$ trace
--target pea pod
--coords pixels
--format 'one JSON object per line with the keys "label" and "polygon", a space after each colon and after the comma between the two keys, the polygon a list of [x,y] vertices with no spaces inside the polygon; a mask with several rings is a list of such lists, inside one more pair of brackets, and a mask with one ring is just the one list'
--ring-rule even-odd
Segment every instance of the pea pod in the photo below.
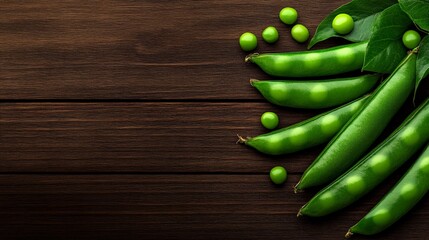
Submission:
{"label": "pea pod", "polygon": [[401,63],[391,75],[377,88],[364,105],[331,141],[317,158],[307,169],[294,189],[298,190],[330,183],[352,166],[366,151],[381,133],[403,104],[414,88],[416,61],[416,55],[412,51]]}
{"label": "pea pod", "polygon": [[311,80],[307,81],[293,80],[284,80],[262,81],[251,79],[250,82],[268,101],[274,104],[286,107],[313,109],[327,108],[341,105],[357,98],[370,91],[377,83],[380,75],[374,74],[361,76],[326,80]]}
{"label": "pea pod", "polygon": [[245,59],[246,62],[251,62],[256,64],[265,72],[270,75],[280,77],[313,77],[334,75],[362,69],[367,43],[366,41],[364,42],[355,43],[324,49],[297,52],[275,53],[265,53],[261,54],[255,53],[248,55]]}
{"label": "pea pod", "polygon": [[419,202],[424,195],[429,191],[429,144],[424,151],[413,165],[401,179],[377,205],[362,219],[347,232],[346,237],[350,237],[353,233],[357,233],[367,235],[372,235],[383,231],[397,221]]}
{"label": "pea pod", "polygon": [[318,217],[326,215],[348,206],[362,197],[373,189],[410,158],[422,147],[429,141],[429,98],[418,108],[387,138],[348,171],[332,183],[318,193],[306,204],[301,209],[298,215],[305,215]]}
{"label": "pea pod", "polygon": [[251,137],[246,139],[239,136],[239,143],[243,143],[255,149],[260,152],[271,155],[280,155],[295,152],[324,143],[334,136],[341,128],[363,105],[366,100],[369,96],[367,95],[347,104],[327,112],[321,114],[296,124],[265,134],[260,135],[255,137]]}

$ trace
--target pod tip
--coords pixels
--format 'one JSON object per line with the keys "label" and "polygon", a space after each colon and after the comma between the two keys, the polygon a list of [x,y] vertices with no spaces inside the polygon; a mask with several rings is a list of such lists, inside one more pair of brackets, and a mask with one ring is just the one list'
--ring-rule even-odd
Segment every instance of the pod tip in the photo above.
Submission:
{"label": "pod tip", "polygon": [[300,192],[304,192],[304,190],[303,189],[299,189],[299,185],[300,183],[299,181],[293,188],[293,190],[295,194]]}
{"label": "pod tip", "polygon": [[260,80],[256,79],[250,79],[249,81],[251,86],[253,86],[255,82],[258,82]]}
{"label": "pod tip", "polygon": [[349,230],[348,231],[345,235],[345,238],[349,238],[352,237],[353,233]]}
{"label": "pod tip", "polygon": [[246,62],[247,62],[251,61],[252,63],[252,58],[253,58],[259,55],[259,53],[252,53],[248,55],[247,55],[244,60]]}
{"label": "pod tip", "polygon": [[242,144],[246,143],[247,139],[245,138],[244,138],[238,134],[237,133],[238,140],[236,142],[237,145],[238,143]]}

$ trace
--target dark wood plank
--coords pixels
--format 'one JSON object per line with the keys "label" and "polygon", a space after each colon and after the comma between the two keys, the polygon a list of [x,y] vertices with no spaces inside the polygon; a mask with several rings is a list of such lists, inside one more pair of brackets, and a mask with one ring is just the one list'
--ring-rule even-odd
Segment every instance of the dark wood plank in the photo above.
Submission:
{"label": "dark wood plank", "polygon": [[[297,9],[300,14],[299,22],[307,25],[313,34],[318,23],[331,11],[347,1],[334,1],[322,0],[317,2],[306,0],[286,3],[281,1],[248,1],[244,0],[224,1],[120,1],[116,0],[98,1],[86,1],[80,0],[55,2],[44,0],[29,0],[24,4],[14,1],[3,1],[1,6],[0,25],[0,99],[193,99],[254,99],[257,95],[248,88],[248,78],[266,78],[256,67],[243,63],[244,54],[239,48],[237,39],[242,32],[251,31],[259,35],[266,26],[271,25],[278,27],[281,35],[280,43],[270,46],[260,41],[259,51],[289,51],[304,50],[306,45],[294,43],[290,36],[290,28],[282,24],[278,19],[278,13],[281,8],[289,4]],[[319,48],[344,43],[337,39],[326,43],[322,43]]]}
{"label": "dark wood plank", "polygon": [[[265,176],[205,175],[195,176],[185,175],[95,175],[0,175],[0,231],[3,239],[123,239],[126,235],[126,239],[309,239],[341,239],[346,230],[368,211],[381,195],[382,191],[337,214],[322,219],[296,218],[296,210],[310,198],[311,193],[293,194],[291,190],[291,183],[297,181],[297,176],[291,175],[286,185],[282,187],[273,186]],[[429,207],[426,197],[406,218],[384,233],[371,239],[423,239],[429,215]],[[354,239],[368,239],[360,236]]]}
{"label": "dark wood plank", "polygon": [[266,132],[260,124],[259,116],[265,111],[276,111],[280,116],[282,126],[286,126],[314,115],[318,111],[306,111],[277,108],[267,103],[212,103],[208,102],[148,103],[6,103],[0,104],[0,172],[181,172],[251,172],[264,173],[277,163],[285,164],[291,172],[302,172],[322,148],[315,148],[306,152],[277,157],[264,156],[245,146],[236,144],[236,134],[251,136]]}

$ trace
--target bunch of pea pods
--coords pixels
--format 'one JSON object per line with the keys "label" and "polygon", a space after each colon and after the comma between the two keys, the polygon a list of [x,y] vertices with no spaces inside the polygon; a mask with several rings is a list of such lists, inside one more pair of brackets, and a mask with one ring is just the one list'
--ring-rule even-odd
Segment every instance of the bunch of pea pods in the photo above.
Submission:
{"label": "bunch of pea pods", "polygon": [[360,70],[363,65],[367,42],[359,42],[326,49],[299,52],[251,54],[244,61],[256,64],[267,74],[289,80],[251,80],[251,85],[259,91],[265,99],[276,105],[295,108],[318,109],[329,108],[330,110],[299,123],[254,137],[240,138],[239,141],[263,153],[271,155],[280,155],[300,151],[318,145],[327,144],[321,153],[306,170],[294,188],[296,193],[311,187],[325,187],[299,210],[298,216],[304,215],[314,217],[324,216],[344,208],[366,195],[408,160],[415,162],[401,179],[384,197],[381,201],[347,232],[346,238],[355,233],[369,235],[378,233],[389,227],[409,211],[429,191],[429,99],[424,101],[386,138],[373,148],[374,143],[413,92],[415,87],[416,57],[417,49],[411,50],[394,71],[383,81],[380,74],[364,73],[358,76],[317,80],[309,80],[307,78],[329,76]]}

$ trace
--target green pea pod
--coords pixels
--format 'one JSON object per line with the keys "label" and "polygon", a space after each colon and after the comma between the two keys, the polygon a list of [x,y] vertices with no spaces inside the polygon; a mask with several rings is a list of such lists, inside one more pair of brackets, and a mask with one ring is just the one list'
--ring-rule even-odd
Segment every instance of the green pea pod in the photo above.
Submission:
{"label": "green pea pod", "polygon": [[383,231],[397,221],[419,202],[424,195],[429,191],[429,144],[424,151],[413,165],[401,179],[369,213],[355,225],[351,227],[345,237],[350,237],[353,233],[357,233],[365,235],[372,235]]}
{"label": "green pea pod", "polygon": [[364,58],[366,50],[367,42],[354,43],[325,49],[305,51],[280,53],[265,53],[261,54],[255,53],[248,55],[245,59],[246,63],[249,61],[256,64],[265,72],[270,75],[280,77],[313,77],[334,75],[351,71],[360,70],[363,66]]}
{"label": "green pea pod", "polygon": [[296,124],[264,134],[255,137],[251,137],[246,139],[239,136],[239,143],[244,143],[260,152],[271,155],[280,155],[295,152],[324,143],[330,140],[363,105],[369,96],[367,95],[347,104],[327,112],[318,115]]}
{"label": "green pea pod", "polygon": [[406,100],[414,88],[416,63],[416,54],[413,52],[407,56],[390,76],[377,88],[364,105],[331,141],[317,158],[307,169],[304,173],[301,179],[295,187],[298,190],[330,183],[352,166],[368,149],[381,133]]}
{"label": "green pea pod", "polygon": [[285,80],[261,81],[253,79],[250,80],[251,85],[255,87],[268,101],[274,104],[286,107],[313,109],[327,108],[341,105],[357,98],[370,91],[377,83],[381,75],[374,74],[355,77],[341,78],[326,80],[311,80],[307,81],[293,80]]}
{"label": "green pea pod", "polygon": [[395,131],[373,150],[363,158],[344,174],[318,193],[306,204],[301,209],[298,215],[306,215],[316,217],[324,216],[350,205],[368,193],[378,185],[409,159],[422,147],[429,141],[429,98],[407,118]]}

